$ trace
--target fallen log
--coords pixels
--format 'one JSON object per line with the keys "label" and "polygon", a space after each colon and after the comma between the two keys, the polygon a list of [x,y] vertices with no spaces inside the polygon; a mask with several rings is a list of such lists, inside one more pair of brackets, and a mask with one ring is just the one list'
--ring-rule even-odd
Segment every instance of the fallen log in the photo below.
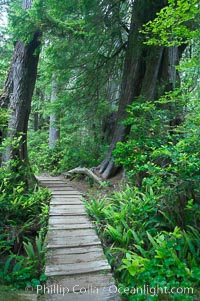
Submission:
{"label": "fallen log", "polygon": [[73,174],[84,174],[90,177],[91,178],[100,185],[104,182],[91,170],[87,168],[82,167],[78,167],[76,168],[71,170],[66,173],[64,173],[64,176],[68,177],[72,175]]}

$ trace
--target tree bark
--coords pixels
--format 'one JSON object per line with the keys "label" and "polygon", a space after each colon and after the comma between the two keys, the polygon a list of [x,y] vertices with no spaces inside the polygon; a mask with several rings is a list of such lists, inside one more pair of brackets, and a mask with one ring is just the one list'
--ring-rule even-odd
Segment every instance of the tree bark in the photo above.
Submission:
{"label": "tree bark", "polygon": [[37,132],[39,128],[39,113],[38,112],[34,112],[33,119],[34,117],[33,123],[33,127],[35,132]]}
{"label": "tree bark", "polygon": [[100,185],[104,182],[91,170],[87,168],[83,167],[78,167],[76,168],[71,170],[66,173],[64,173],[62,174],[66,177],[73,175],[71,174],[84,174],[88,176]]}
{"label": "tree bark", "polygon": [[[115,166],[112,156],[112,153],[116,146],[117,142],[125,140],[130,130],[130,126],[126,126],[122,124],[122,121],[126,119],[128,115],[126,109],[128,105],[140,98],[144,100],[152,100],[159,97],[166,91],[173,88],[175,85],[177,77],[177,73],[175,66],[178,62],[178,52],[175,46],[173,50],[162,47],[148,46],[144,44],[144,37],[140,32],[142,25],[155,17],[157,12],[167,4],[165,0],[160,1],[153,6],[152,1],[144,0],[135,0],[132,9],[132,17],[128,40],[127,50],[126,52],[121,85],[119,102],[116,125],[111,144],[108,152],[105,158],[98,168],[103,178],[108,178],[114,175],[120,167]],[[161,92],[159,87],[163,85],[163,82],[167,83]]]}
{"label": "tree bark", "polygon": [[[6,135],[9,144],[5,152],[2,157],[3,159],[3,163],[13,160],[14,164],[10,164],[11,170],[17,174],[18,179],[23,181],[27,188],[33,185],[36,181],[36,180],[31,170],[28,159],[27,146],[27,138],[28,122],[31,109],[31,104],[33,92],[35,86],[39,56],[39,50],[41,37],[41,33],[40,31],[34,33],[32,40],[27,45],[21,41],[16,41],[10,68],[5,85],[3,93],[0,98],[0,107],[8,109],[9,114],[8,127]],[[27,9],[31,8],[33,0],[22,0],[22,8]]]}
{"label": "tree bark", "polygon": [[[58,121],[58,117],[56,113],[51,113],[50,116],[49,134],[49,147],[50,149],[54,149],[56,143],[60,138],[60,130],[57,123]],[[53,75],[52,78],[52,85],[51,100],[52,105],[56,100],[58,91],[55,75]]]}
{"label": "tree bark", "polygon": [[13,167],[13,171],[19,173],[28,186],[33,180],[33,177],[31,176],[27,151],[27,137],[28,123],[31,106],[31,102],[37,74],[37,68],[39,56],[39,52],[38,49],[40,45],[41,34],[40,32],[36,32],[31,42],[27,46],[21,41],[16,42],[10,69],[8,74],[2,99],[1,106],[8,108],[10,115],[8,126],[7,137],[10,142],[3,156],[3,162],[7,162],[11,159],[16,160],[17,164]]}

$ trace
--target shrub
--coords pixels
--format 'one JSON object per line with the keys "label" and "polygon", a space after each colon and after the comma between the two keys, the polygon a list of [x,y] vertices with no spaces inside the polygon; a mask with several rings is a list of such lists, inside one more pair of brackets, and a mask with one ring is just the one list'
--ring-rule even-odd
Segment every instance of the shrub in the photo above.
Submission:
{"label": "shrub", "polygon": [[[32,246],[33,250],[37,250],[38,254],[41,254],[43,244],[41,243],[45,235],[48,218],[48,206],[50,198],[49,190],[40,188],[36,185],[33,189],[25,190],[26,184],[18,180],[18,174],[13,172],[7,167],[0,169],[0,179],[1,183],[0,190],[0,266],[0,281],[4,283],[15,285],[19,287],[25,286],[26,282],[37,276],[38,278],[42,271],[42,265],[45,263],[34,252],[35,258],[27,259],[24,255],[23,241],[29,239],[31,242],[24,242],[25,249],[28,250],[32,242]],[[36,242],[34,242],[34,236],[40,231],[38,238],[36,238]]]}
{"label": "shrub", "polygon": [[[167,216],[163,210],[163,204],[160,202],[161,196],[148,185],[139,188],[127,186],[120,192],[116,192],[109,197],[102,200],[96,200],[87,201],[87,205],[88,211],[97,224],[101,238],[106,249],[105,251],[112,266],[113,266],[119,289],[130,300],[147,300],[147,292],[143,291],[138,294],[134,293],[134,288],[144,288],[144,286],[151,288],[162,288],[166,287],[169,293],[166,295],[160,293],[148,294],[148,300],[187,300],[195,300],[200,283],[199,265],[200,263],[200,238],[199,229],[194,226],[192,221],[188,219],[191,223],[188,223],[185,230],[181,230],[174,222],[173,216]],[[171,287],[178,288],[182,288],[187,287],[194,288],[194,295],[186,294],[170,293]],[[188,213],[190,209],[195,216],[192,203],[187,206]]]}
{"label": "shrub", "polygon": [[[156,103],[149,102],[141,103],[134,103],[129,109],[129,118],[124,122],[131,126],[131,133],[129,139],[125,142],[119,142],[114,153],[116,163],[123,165],[127,173],[129,180],[136,186],[149,185],[157,191],[157,195],[160,195],[160,203],[162,203],[162,210],[166,215],[171,216],[175,225],[179,225],[181,228],[185,228],[189,221],[194,218],[197,225],[200,221],[199,214],[187,214],[187,202],[191,202],[198,213],[200,209],[200,195],[199,191],[200,179],[200,157],[199,153],[200,143],[200,137],[198,109],[196,115],[188,116],[187,121],[174,127],[170,126],[170,123],[173,118],[169,109],[164,109],[163,106],[170,108],[173,104],[175,105],[177,100],[173,98],[168,101],[168,95]],[[179,114],[176,110],[172,114]]]}

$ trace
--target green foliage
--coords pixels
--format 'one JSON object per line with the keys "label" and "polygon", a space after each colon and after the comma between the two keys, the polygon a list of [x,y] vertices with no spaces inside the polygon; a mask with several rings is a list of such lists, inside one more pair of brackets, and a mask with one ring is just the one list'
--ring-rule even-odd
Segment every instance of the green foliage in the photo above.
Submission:
{"label": "green foliage", "polygon": [[29,240],[28,243],[24,242],[24,247],[28,257],[13,254],[9,255],[3,266],[0,272],[0,282],[4,283],[4,284],[13,286],[17,288],[24,288],[29,286],[34,287],[40,284],[46,280],[46,275],[42,274],[44,266],[45,250],[45,240],[39,232],[39,236],[36,236],[36,241],[34,246]]}
{"label": "green foliage", "polygon": [[[0,282],[5,283],[19,287],[24,287],[28,281],[40,277],[44,263],[44,246],[45,242],[44,237],[46,231],[48,216],[48,205],[50,197],[50,192],[46,189],[40,189],[37,185],[27,191],[25,183],[19,180],[19,174],[13,172],[8,166],[4,166],[0,170],[0,240]],[[28,238],[30,239],[39,229],[40,233],[36,238],[34,245],[30,241],[26,242]],[[24,247],[27,252],[28,258],[21,255],[24,240]],[[30,255],[30,251],[32,248],[32,258]],[[9,164],[15,164],[14,161]]]}
{"label": "green foliage", "polygon": [[[199,130],[198,105],[190,118],[190,111],[188,111],[187,120],[180,125],[172,126],[174,117],[171,114],[171,107],[176,105],[179,109],[181,98],[172,97],[169,102],[168,96],[161,99],[157,102],[134,103],[129,109],[129,117],[124,123],[132,125],[130,137],[125,143],[119,142],[114,153],[116,162],[123,165],[126,170],[130,180],[135,184],[141,186],[143,183],[151,186],[158,191],[160,201],[163,206],[165,216],[172,216],[173,223],[184,228],[192,219],[197,226],[199,219],[199,186],[200,182],[199,169],[200,164],[199,147],[199,137],[200,133]],[[186,206],[190,200],[196,209],[187,214]],[[176,115],[179,116],[179,111],[173,111]]]}
{"label": "green foliage", "polygon": [[16,0],[18,1],[11,1],[9,4],[8,12],[9,24],[8,29],[9,27],[9,34],[13,36],[15,41],[20,40],[27,44],[31,41],[35,32],[41,32],[44,25],[42,21],[43,19],[41,14],[45,14],[45,7],[44,3],[46,3],[42,0],[35,0],[33,1],[31,9],[23,9],[22,5],[22,1]]}
{"label": "green foliage", "polygon": [[156,18],[144,25],[143,33],[147,34],[147,45],[161,45],[170,46],[186,44],[191,43],[193,39],[198,38],[199,36],[199,13],[200,13],[198,1],[196,0],[192,0],[187,1],[183,0],[173,1],[175,0],[169,0],[169,5],[165,7],[158,13]]}
{"label": "green foliage", "polygon": [[[112,90],[117,90],[118,88],[123,60],[123,50],[118,56],[114,54],[120,48],[127,36],[126,32],[118,22],[118,18],[126,18],[128,4],[120,2],[113,6],[112,1],[78,1],[71,1],[67,0],[57,3],[49,0],[44,2],[41,16],[41,24],[45,41],[41,55],[42,59],[39,64],[38,78],[36,90],[40,90],[42,98],[35,93],[33,105],[33,112],[37,112],[39,116],[39,130],[36,134],[30,131],[29,136],[29,148],[30,160],[36,167],[36,171],[44,170],[54,172],[59,172],[79,166],[90,166],[98,165],[103,158],[107,147],[107,142],[102,140],[102,121],[106,115],[116,104],[117,100],[115,95],[110,99],[109,94],[115,94]],[[49,150],[47,129],[49,121],[49,117],[52,113],[56,114],[61,134],[61,139],[54,150]],[[56,77],[57,93],[55,102],[50,104],[52,85],[52,75]],[[105,27],[104,12],[109,8],[108,21],[110,25]],[[26,13],[33,14],[33,9]],[[31,130],[34,125],[31,121]],[[35,153],[39,154],[36,159]]]}
{"label": "green foliage", "polygon": [[[162,216],[157,216],[157,212],[160,205],[157,203],[158,197],[154,193],[152,189],[147,189],[146,193],[140,192],[138,188],[132,188],[128,185],[124,190],[120,192],[116,192],[112,195],[106,199],[100,200],[95,199],[86,204],[88,208],[90,214],[101,226],[104,232],[104,236],[111,240],[113,244],[116,239],[112,239],[119,235],[119,240],[116,244],[121,247],[126,247],[127,241],[131,239],[129,238],[134,236],[132,229],[139,231],[144,232],[151,227],[151,234],[156,234],[157,228],[161,223],[162,219]],[[148,220],[150,215],[152,220]],[[120,237],[122,238],[120,243]],[[123,236],[125,239],[123,242]]]}
{"label": "green foliage", "polygon": [[8,115],[7,110],[3,109],[0,109],[0,130],[2,130],[7,124]]}
{"label": "green foliage", "polygon": [[[6,6],[5,6],[1,4],[0,15],[0,41],[1,39],[0,48],[0,95],[3,88],[7,72],[9,66],[9,62],[11,55],[12,47],[12,43],[10,38],[7,34],[6,10]],[[1,117],[0,119],[1,121]]]}
{"label": "green foliage", "polygon": [[[147,236],[149,240],[149,249],[147,253],[143,248],[141,253],[145,252],[145,256],[136,252],[132,252],[126,253],[126,258],[122,259],[122,264],[118,271],[126,272],[124,276],[127,282],[130,287],[142,287],[148,283],[149,287],[154,288],[158,287],[162,288],[166,287],[170,296],[170,300],[180,300],[179,297],[183,300],[194,300],[192,290],[199,287],[199,281],[200,281],[198,265],[199,265],[199,232],[197,237],[194,238],[193,233],[189,231],[187,232],[182,231],[178,228],[175,228],[173,232],[169,233],[164,231],[153,237],[147,232]],[[171,287],[176,288],[191,288],[191,295],[177,292],[170,293]],[[162,294],[158,294],[158,296],[154,296],[149,300],[163,300]],[[144,300],[145,293],[140,295],[139,300]],[[135,300],[133,297],[129,300]]]}
{"label": "green foliage", "polygon": [[30,240],[27,242],[23,242],[23,245],[27,255],[30,262],[30,263],[34,264],[35,273],[39,273],[41,272],[43,267],[44,267],[45,259],[46,237],[43,237],[42,233],[40,231],[37,237],[36,235],[35,241],[35,245],[34,246]]}
{"label": "green foliage", "polygon": [[[47,171],[55,173],[59,173],[74,168],[78,166],[85,166],[90,167],[98,165],[103,156],[105,152],[105,145],[99,146],[98,141],[94,141],[94,138],[89,136],[88,133],[81,135],[81,128],[80,131],[69,133],[58,141],[53,149],[49,148],[48,140],[48,136],[42,131],[38,131],[36,136],[34,132],[29,132],[29,153],[30,159],[34,167],[36,172],[42,172]],[[37,157],[34,155],[37,151]]]}
{"label": "green foliage", "polygon": [[16,224],[23,224],[23,222],[27,222],[32,221],[40,214],[43,203],[48,203],[50,195],[48,189],[42,189],[36,186],[33,190],[27,191],[25,190],[25,186],[23,182],[18,182],[18,175],[13,173],[6,167],[2,167],[0,175],[1,183],[0,189],[1,193],[0,199],[1,207],[0,211],[1,217],[1,226],[3,225],[5,226],[10,220],[14,219]]}
{"label": "green foliage", "polygon": [[[179,90],[167,94],[157,102],[138,98],[129,109],[129,117],[124,123],[132,128],[128,141],[119,143],[114,153],[115,161],[124,167],[133,187],[128,186],[121,192],[115,193],[104,201],[93,200],[88,205],[89,213],[95,220],[105,244],[108,248],[107,253],[113,266],[121,288],[146,285],[153,286],[194,286],[199,287],[199,226],[200,222],[199,185],[200,149],[198,77],[199,69],[198,46],[199,6],[197,1],[169,0],[169,5],[162,9],[155,20],[146,24],[144,29],[149,45],[180,46],[186,43],[192,45],[195,59],[186,61],[182,76],[185,85]],[[107,145],[102,140],[102,121],[108,112],[117,106],[119,86],[126,47],[132,6],[129,1],[94,0],[70,1],[35,0],[31,9],[21,10],[21,1],[11,1],[9,7],[10,33],[15,40],[21,39],[26,43],[30,42],[35,31],[43,31],[44,44],[38,75],[38,82],[33,104],[33,113],[37,113],[39,118],[38,126],[33,132],[33,120],[31,120],[29,135],[29,155],[34,171],[62,172],[77,166],[89,166],[98,165],[104,155]],[[9,284],[15,282],[18,287],[28,283],[34,286],[44,279],[44,275],[40,276],[44,262],[44,238],[48,209],[49,192],[37,188],[27,191],[24,181],[20,179],[21,169],[14,173],[8,168],[1,168],[0,183],[0,251],[6,258],[9,252],[18,252],[22,246],[28,257],[12,254],[5,262],[1,262],[2,270],[1,279]],[[57,114],[61,137],[53,150],[48,147],[49,114]],[[56,77],[58,92],[54,104],[49,104],[52,87],[52,73]],[[29,231],[39,224],[44,227],[35,241],[29,237]],[[0,111],[0,128],[6,124],[6,111]],[[135,297],[129,294],[129,300],[147,300],[145,295]],[[149,300],[164,300],[162,296],[148,296]],[[4,77],[7,64],[3,59],[1,64]],[[192,300],[193,296],[180,295],[182,300]],[[15,145],[21,142],[21,133],[17,140],[9,142]],[[180,296],[174,295],[166,299],[179,300]],[[158,3],[147,1],[151,15],[151,6]],[[18,161],[11,161],[12,166],[16,168]],[[4,51],[4,57],[8,55],[9,51]],[[145,12],[142,1],[140,7]],[[6,47],[0,45],[1,50]]]}
{"label": "green foliage", "polygon": [[24,258],[22,257],[17,257],[14,254],[9,256],[4,265],[3,269],[0,273],[0,281],[6,284],[9,284],[16,285],[18,288],[23,286],[25,282],[26,281],[30,278],[31,272],[31,267],[24,266]]}
{"label": "green foliage", "polygon": [[[110,262],[114,268],[120,292],[124,292],[123,295],[128,297],[128,300],[146,300],[148,294],[144,290],[145,286],[153,289],[148,295],[148,300],[188,300],[196,300],[200,283],[199,267],[200,249],[200,241],[199,228],[194,228],[192,220],[188,225],[186,230],[182,230],[173,223],[170,225],[171,231],[165,229],[169,229],[169,225],[168,221],[162,213],[163,205],[159,202],[160,197],[158,192],[148,185],[140,189],[128,186],[120,192],[116,192],[112,195],[102,200],[93,200],[88,202],[87,206],[89,213],[93,218],[97,224],[102,239],[107,248],[106,253]],[[175,288],[189,288],[194,289],[183,293],[177,292]],[[158,288],[162,289],[166,288],[168,294],[168,298],[161,290],[157,292]],[[138,287],[139,293],[134,293]],[[174,287],[173,293],[169,290]],[[189,203],[188,210],[192,207]]]}

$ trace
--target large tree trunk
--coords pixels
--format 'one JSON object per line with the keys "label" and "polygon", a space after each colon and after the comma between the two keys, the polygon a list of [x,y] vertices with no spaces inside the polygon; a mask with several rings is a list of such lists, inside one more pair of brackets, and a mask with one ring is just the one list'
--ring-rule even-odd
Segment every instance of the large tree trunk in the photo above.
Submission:
{"label": "large tree trunk", "polygon": [[[130,131],[130,126],[128,127],[122,124],[122,121],[126,119],[128,115],[126,109],[128,105],[129,105],[140,97],[142,99],[151,100],[158,97],[167,90],[172,89],[175,84],[177,75],[174,65],[178,63],[179,58],[178,54],[177,47],[173,47],[173,49],[164,49],[164,47],[157,47],[144,45],[144,37],[140,32],[142,25],[155,17],[157,12],[166,5],[166,1],[163,0],[153,4],[151,0],[135,0],[133,5],[132,14],[132,19],[129,34],[127,50],[125,59],[120,94],[118,111],[117,116],[117,120],[113,137],[109,150],[105,158],[99,168],[103,178],[108,178],[114,175],[118,169],[115,165],[112,158],[112,154],[117,142],[125,140],[127,135]],[[163,81],[168,84],[162,90],[158,89],[159,85],[163,85]]]}
{"label": "large tree trunk", "polygon": [[27,137],[28,123],[31,106],[31,101],[36,79],[39,54],[38,49],[40,45],[41,33],[36,31],[32,40],[27,46],[21,41],[16,42],[10,68],[3,93],[1,99],[1,107],[8,108],[10,115],[8,123],[7,137],[9,142],[9,145],[3,155],[3,161],[4,163],[12,159],[18,162],[14,166],[10,165],[14,172],[18,173],[23,181],[29,186],[30,186],[34,179],[30,172],[27,150]]}
{"label": "large tree trunk", "polygon": [[[56,143],[60,138],[60,130],[58,126],[58,117],[56,113],[51,113],[50,116],[49,134],[49,147],[50,149],[54,149]],[[51,102],[52,104],[56,101],[58,92],[58,90],[55,75],[53,75],[52,78],[52,87],[51,98]]]}

